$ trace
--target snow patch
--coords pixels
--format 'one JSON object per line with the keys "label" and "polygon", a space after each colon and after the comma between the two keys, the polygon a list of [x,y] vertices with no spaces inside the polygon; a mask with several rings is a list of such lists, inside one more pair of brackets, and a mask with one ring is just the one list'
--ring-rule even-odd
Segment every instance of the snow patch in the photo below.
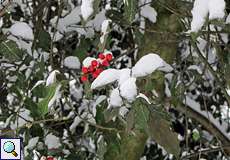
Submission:
{"label": "snow patch", "polygon": [[28,40],[33,40],[34,38],[33,31],[29,25],[27,23],[23,22],[18,22],[14,24],[10,27],[10,30],[9,30],[11,34],[17,37]]}
{"label": "snow patch", "polygon": [[64,66],[70,69],[79,69],[80,67],[80,62],[78,58],[74,56],[69,56],[65,58],[64,61]]}

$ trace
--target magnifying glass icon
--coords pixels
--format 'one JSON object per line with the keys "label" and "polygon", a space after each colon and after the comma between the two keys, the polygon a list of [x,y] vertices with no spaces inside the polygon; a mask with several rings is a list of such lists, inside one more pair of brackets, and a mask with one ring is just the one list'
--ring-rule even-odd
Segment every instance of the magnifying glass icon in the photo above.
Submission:
{"label": "magnifying glass icon", "polygon": [[10,153],[14,156],[17,157],[18,155],[15,151],[15,146],[13,142],[9,141],[8,141],[4,143],[3,148],[5,152]]}

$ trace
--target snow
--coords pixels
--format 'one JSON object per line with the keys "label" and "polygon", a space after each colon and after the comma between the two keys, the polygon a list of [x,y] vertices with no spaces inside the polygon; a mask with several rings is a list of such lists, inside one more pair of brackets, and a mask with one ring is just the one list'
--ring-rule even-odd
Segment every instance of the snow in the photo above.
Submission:
{"label": "snow", "polygon": [[142,93],[139,93],[137,97],[135,98],[141,98],[145,100],[148,104],[152,104],[151,103],[148,97]]}
{"label": "snow", "polygon": [[123,102],[119,92],[119,90],[120,89],[117,88],[113,89],[110,95],[110,99],[109,104],[114,107],[118,107],[122,106]]}
{"label": "snow", "polygon": [[160,56],[156,54],[150,53],[150,54],[143,56],[135,65],[132,69],[132,76],[137,77],[143,77],[148,75],[155,71],[157,69],[164,66],[165,62],[162,60]]}
{"label": "snow", "polygon": [[207,111],[202,111],[200,108],[200,104],[195,101],[189,97],[187,95],[184,101],[185,104],[193,110],[200,114],[204,117],[208,119],[209,121],[210,119],[210,123],[214,125],[225,137],[226,138],[229,140],[230,140],[230,137],[227,132],[228,126],[228,124],[227,123],[223,121],[224,122],[220,123],[219,120],[214,118],[212,114]]}
{"label": "snow", "polygon": [[38,86],[46,82],[44,80],[40,80],[38,81],[37,81],[35,85],[32,87],[31,91],[37,87]]}
{"label": "snow", "polygon": [[81,64],[80,63],[79,59],[77,57],[73,56],[69,56],[65,58],[64,61],[64,66],[70,69],[79,69]]}
{"label": "snow", "polygon": [[95,79],[91,85],[91,89],[95,89],[106,85],[112,83],[117,80],[118,80],[119,76],[119,70],[113,69],[108,69],[106,70],[105,70]]}
{"label": "snow", "polygon": [[192,12],[193,20],[192,18],[191,26],[191,30],[192,32],[196,32],[201,29],[201,28],[203,25],[205,21],[205,17],[207,16],[209,8],[208,7],[208,1],[210,0],[195,0],[193,8],[191,12]]}
{"label": "snow", "polygon": [[205,23],[205,19],[209,12],[209,18],[210,20],[215,19],[219,19],[224,18],[225,14],[225,5],[226,5],[224,0],[195,0],[194,5],[192,11],[193,18],[191,24],[191,30],[192,32],[196,32],[200,30],[204,24]]}
{"label": "snow", "polygon": [[130,78],[131,74],[131,70],[127,68],[123,69],[122,69],[118,72],[120,72],[119,75],[119,81],[118,79],[119,85],[120,85],[128,79]]}
{"label": "snow", "polygon": [[224,18],[225,14],[225,5],[226,5],[224,0],[209,0],[208,6],[209,8],[209,19],[219,19]]}
{"label": "snow", "polygon": [[89,18],[89,16],[93,14],[93,1],[95,0],[82,0],[81,8],[81,12],[82,16],[85,21]]}
{"label": "snow", "polygon": [[48,86],[56,82],[56,74],[61,73],[57,70],[55,70],[51,72],[48,77],[46,81],[46,86]]}
{"label": "snow", "polygon": [[155,23],[157,19],[157,13],[155,9],[149,5],[143,5],[145,6],[141,7],[141,11],[140,14],[144,17],[146,18],[153,23]]}
{"label": "snow", "polygon": [[77,126],[81,123],[82,119],[78,116],[76,116],[73,123],[71,125],[69,129],[70,129],[71,133],[74,133]]}
{"label": "snow", "polygon": [[100,37],[100,41],[103,45],[105,38],[105,37],[108,33],[108,31],[107,31],[109,26],[109,22],[110,24],[111,20],[104,20],[102,23],[101,28],[102,36]]}
{"label": "snow", "polygon": [[98,60],[96,58],[88,57],[87,57],[82,61],[84,62],[82,62],[84,67],[89,67],[90,66],[92,61],[94,60]]}
{"label": "snow", "polygon": [[120,93],[122,97],[126,99],[130,102],[132,102],[136,99],[137,93],[136,78],[130,77],[132,78],[130,78],[123,83],[122,84],[120,87]]}
{"label": "snow", "polygon": [[57,137],[51,133],[49,134],[45,137],[45,144],[47,145],[48,149],[56,149],[60,147],[61,146],[59,138]]}
{"label": "snow", "polygon": [[33,31],[32,29],[27,23],[23,22],[18,22],[14,24],[10,27],[10,30],[9,30],[11,34],[17,37],[28,40],[33,40],[34,38]]}

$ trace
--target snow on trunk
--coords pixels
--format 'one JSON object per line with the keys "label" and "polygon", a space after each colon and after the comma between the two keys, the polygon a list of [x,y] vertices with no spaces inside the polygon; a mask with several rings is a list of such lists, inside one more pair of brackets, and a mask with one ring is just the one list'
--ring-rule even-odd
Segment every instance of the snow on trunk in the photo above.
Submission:
{"label": "snow on trunk", "polygon": [[130,102],[132,102],[136,99],[137,93],[136,78],[130,77],[132,78],[130,78],[123,83],[122,84],[120,87],[120,93],[122,97],[126,99]]}
{"label": "snow on trunk", "polygon": [[118,80],[119,76],[119,70],[113,69],[109,69],[105,70],[95,79],[91,85],[91,89],[95,89],[106,85],[110,83],[112,83],[117,80]]}
{"label": "snow on trunk", "polygon": [[11,34],[19,38],[25,39],[28,40],[33,40],[34,38],[33,31],[32,29],[27,23],[23,22],[18,22],[14,24],[10,27],[10,30],[9,30]]}
{"label": "snow on trunk", "polygon": [[148,75],[155,71],[157,69],[164,66],[165,62],[163,60],[160,56],[156,54],[150,53],[150,54],[143,56],[135,65],[132,69],[132,76],[137,77],[143,77]]}

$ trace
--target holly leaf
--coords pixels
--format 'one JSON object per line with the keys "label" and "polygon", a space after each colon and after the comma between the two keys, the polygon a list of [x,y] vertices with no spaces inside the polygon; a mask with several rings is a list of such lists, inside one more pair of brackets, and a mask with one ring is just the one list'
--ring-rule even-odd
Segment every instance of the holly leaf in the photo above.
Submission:
{"label": "holly leaf", "polygon": [[156,113],[155,112],[151,112],[151,117],[149,123],[149,136],[150,136],[169,153],[170,153],[176,156],[177,157],[179,157],[180,152],[179,141],[177,138],[177,134],[170,129],[170,123],[166,120],[164,119]]}
{"label": "holly leaf", "polygon": [[38,109],[41,116],[46,116],[44,115],[48,113],[48,105],[50,101],[53,97],[55,94],[58,84],[55,83],[47,87],[46,88],[47,94],[45,98],[41,101],[38,103]]}

